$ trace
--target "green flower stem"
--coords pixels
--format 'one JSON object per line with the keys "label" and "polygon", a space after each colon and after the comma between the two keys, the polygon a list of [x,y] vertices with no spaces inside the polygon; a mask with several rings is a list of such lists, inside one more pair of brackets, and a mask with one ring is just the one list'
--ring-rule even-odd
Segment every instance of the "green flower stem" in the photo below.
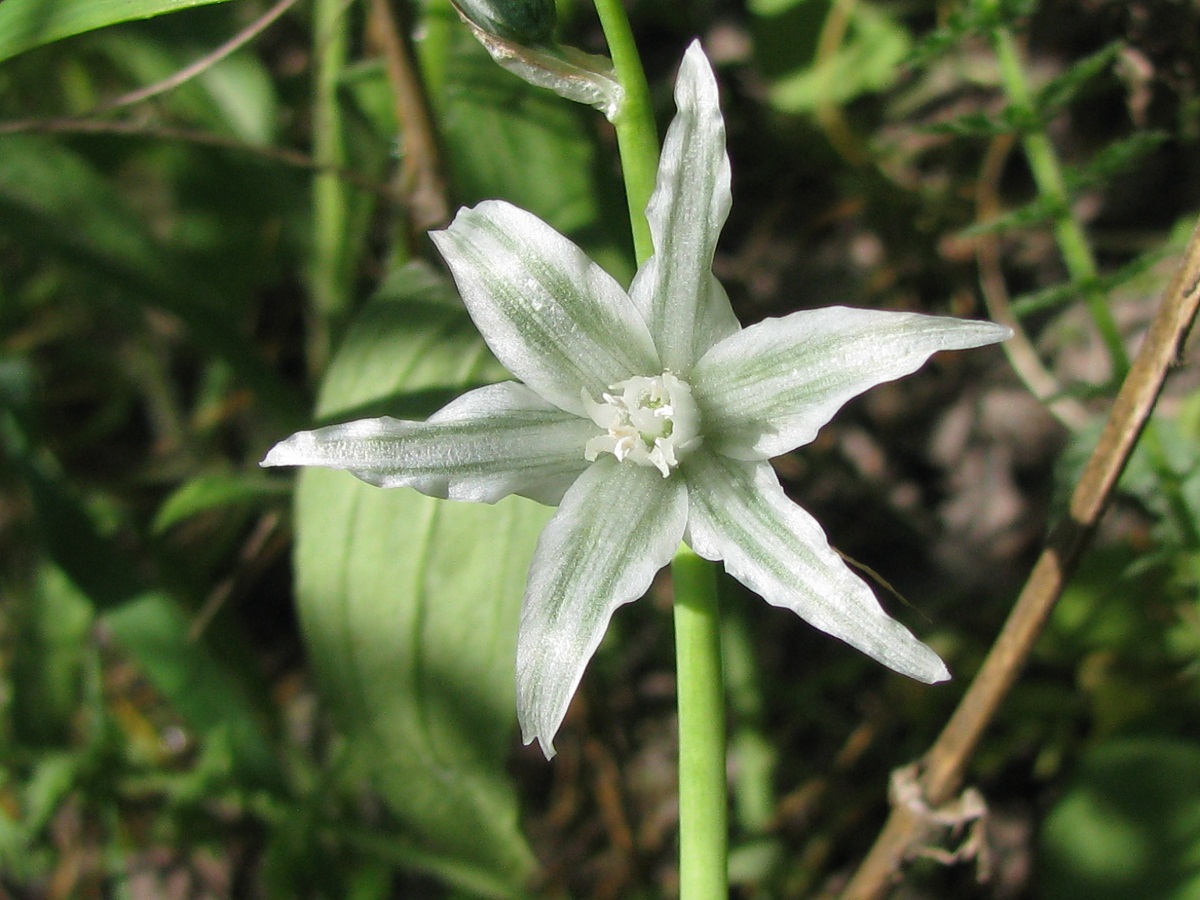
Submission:
{"label": "green flower stem", "polygon": [[[1109,353],[1115,381],[1123,381],[1129,370],[1130,363],[1104,291],[1097,286],[1098,266],[1084,230],[1073,214],[1063,172],[1052,143],[1040,125],[1023,136],[1023,147],[1040,194],[1049,199],[1055,211],[1054,233],[1070,278],[1082,287],[1085,302]],[[1181,478],[1170,463],[1158,432],[1152,420],[1146,426],[1141,441],[1154,469],[1171,515],[1185,542],[1192,547],[1200,547],[1200,530],[1182,493]],[[992,37],[1005,92],[1017,111],[1031,121],[1037,114],[1016,43],[1008,29],[997,28]]]}
{"label": "green flower stem", "polygon": [[[728,895],[728,856],[724,701],[715,567],[682,545],[673,562],[679,725],[680,864],[682,900],[724,900]],[[645,210],[657,179],[659,143],[643,67],[621,0],[595,0],[618,80],[625,94],[622,106],[614,120],[630,215],[636,261],[640,267],[654,252]]]}
{"label": "green flower stem", "polygon": [[678,714],[679,718],[680,895],[683,900],[725,900],[728,896],[726,764],[724,703],[720,639],[719,607],[714,566],[682,545],[675,557],[672,568],[675,597],[674,613],[676,634]]}
{"label": "green flower stem", "polygon": [[645,210],[654,188],[657,175],[659,143],[648,86],[637,48],[622,0],[594,0],[613,62],[616,76],[624,93],[623,103],[613,121],[616,133],[626,189],[636,261],[640,267],[654,252]]}
{"label": "green flower stem", "polygon": [[[1050,201],[1054,212],[1054,234],[1071,280],[1081,286],[1091,316],[1106,345],[1114,371],[1114,382],[1122,381],[1129,368],[1129,360],[1103,290],[1097,287],[1097,265],[1083,229],[1073,214],[1064,176],[1054,148],[1046,133],[1039,125],[1022,136],[1022,144],[1040,195]],[[1002,82],[1007,96],[1024,119],[1036,121],[1037,112],[1014,38],[1007,29],[999,28],[993,33],[993,45],[999,64]]]}
{"label": "green flower stem", "polygon": [[310,285],[316,314],[309,353],[310,368],[316,373],[323,370],[335,332],[348,312],[350,290],[346,262],[350,212],[350,198],[347,188],[336,172],[346,167],[347,158],[342,118],[336,91],[347,61],[349,34],[344,5],[340,0],[316,0],[313,10],[313,48],[315,77],[313,111],[313,157],[319,169],[313,180],[313,246]]}

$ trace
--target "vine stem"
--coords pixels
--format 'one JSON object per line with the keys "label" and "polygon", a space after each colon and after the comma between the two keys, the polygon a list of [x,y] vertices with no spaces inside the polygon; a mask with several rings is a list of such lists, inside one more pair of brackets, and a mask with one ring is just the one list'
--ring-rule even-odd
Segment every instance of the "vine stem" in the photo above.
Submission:
{"label": "vine stem", "polygon": [[[680,895],[683,900],[725,900],[728,896],[728,849],[725,712],[715,566],[681,545],[672,564],[679,729],[680,863]],[[621,0],[594,0],[624,98],[613,120],[622,166],[637,265],[644,265],[655,251],[645,211],[656,182],[659,157],[658,135],[641,59]]]}
{"label": "vine stem", "polygon": [[1118,393],[1098,443],[1072,493],[1068,518],[1056,527],[1034,567],[992,649],[941,734],[921,761],[919,782],[922,804],[896,804],[871,850],[842,895],[841,900],[875,900],[883,896],[896,877],[911,848],[926,839],[935,826],[929,813],[948,802],[961,786],[966,766],[985,730],[1011,688],[1092,535],[1140,435],[1147,424],[1170,367],[1174,364],[1200,305],[1200,223],[1191,235],[1180,266],[1167,289],[1141,348]]}

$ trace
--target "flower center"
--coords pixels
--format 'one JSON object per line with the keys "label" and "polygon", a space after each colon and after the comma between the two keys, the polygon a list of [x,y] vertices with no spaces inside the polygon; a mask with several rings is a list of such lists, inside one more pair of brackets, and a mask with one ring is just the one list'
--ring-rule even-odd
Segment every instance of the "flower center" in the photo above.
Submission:
{"label": "flower center", "polygon": [[606,432],[587,441],[584,451],[586,460],[594,461],[601,452],[611,452],[618,460],[656,468],[666,477],[678,463],[680,457],[700,443],[699,412],[688,385],[669,372],[655,377],[639,376],[614,384],[596,402],[584,390],[582,400],[590,418]]}

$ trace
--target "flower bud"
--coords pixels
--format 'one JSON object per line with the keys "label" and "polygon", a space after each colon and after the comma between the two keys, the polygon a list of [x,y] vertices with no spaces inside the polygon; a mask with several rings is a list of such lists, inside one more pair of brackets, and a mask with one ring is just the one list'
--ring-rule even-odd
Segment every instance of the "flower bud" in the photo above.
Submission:
{"label": "flower bud", "polygon": [[567,99],[590,105],[601,110],[611,122],[620,110],[625,95],[613,72],[611,61],[605,57],[585,53],[574,48],[560,45],[554,40],[555,8],[553,0],[451,0],[459,15],[496,63],[531,84],[551,90]]}
{"label": "flower bud", "polygon": [[530,46],[539,46],[551,43],[556,22],[556,8],[554,0],[451,0],[459,14],[472,25],[488,35],[521,45]]}

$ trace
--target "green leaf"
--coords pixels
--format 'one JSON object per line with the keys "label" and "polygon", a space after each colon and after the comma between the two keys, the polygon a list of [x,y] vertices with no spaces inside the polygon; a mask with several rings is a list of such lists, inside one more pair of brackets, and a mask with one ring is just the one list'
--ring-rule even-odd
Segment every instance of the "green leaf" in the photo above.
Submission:
{"label": "green leaf", "polygon": [[922,126],[919,130],[934,134],[943,134],[958,137],[979,137],[988,138],[1027,131],[1039,124],[1025,112],[1012,106],[1006,106],[999,110],[986,112],[969,112],[952,118]]}
{"label": "green leaf", "polygon": [[225,0],[4,0],[0,5],[0,62],[33,48],[79,34],[123,22],[150,18],[184,9],[221,2]]}
{"label": "green leaf", "polygon": [[103,615],[102,622],[179,713],[203,736],[229,742],[231,766],[258,785],[278,786],[278,769],[264,719],[244,683],[233,674],[237,669],[204,641],[193,638],[190,620],[181,607],[164,593],[151,590]]}
{"label": "green leaf", "polygon": [[[14,620],[18,630],[12,646],[11,671],[11,719],[14,733],[19,743],[37,745],[66,744],[71,733],[72,720],[80,698],[80,680],[86,655],[92,616],[92,606],[59,568],[43,564],[26,590],[16,591],[8,584],[9,600],[16,600]],[[22,604],[20,594],[26,595]]]}
{"label": "green leaf", "polygon": [[1106,146],[1085,164],[1066,173],[1068,192],[1074,193],[1086,187],[1105,184],[1129,168],[1140,158],[1154,151],[1169,138],[1168,133],[1161,131],[1139,131]]}
{"label": "green leaf", "polygon": [[191,517],[214,509],[237,505],[250,505],[268,498],[279,497],[286,494],[286,487],[277,480],[260,474],[222,473],[197,476],[183,484],[164,500],[158,511],[153,524],[153,530],[160,533],[169,529]]}
{"label": "green leaf", "polygon": [[1085,758],[1072,784],[1047,818],[1043,828],[1037,896],[1055,900],[1196,900],[1200,895],[1200,746],[1171,738],[1125,738],[1102,743]]}
{"label": "green leaf", "polygon": [[959,232],[961,238],[972,238],[987,234],[997,234],[1028,229],[1032,227],[1042,225],[1053,220],[1058,211],[1055,203],[1048,197],[1040,196],[1025,204],[989,219],[977,223]]}
{"label": "green leaf", "polygon": [[[312,469],[301,475],[296,507],[298,593],[304,634],[323,689],[341,722],[360,769],[381,793],[407,834],[426,855],[423,866],[464,887],[496,896],[516,895],[533,870],[533,858],[517,825],[517,798],[504,769],[513,733],[515,632],[526,571],[536,538],[551,510],[514,497],[491,506],[433,500],[404,489],[389,491],[367,486],[346,473]],[[370,414],[425,415],[452,390],[502,377],[457,299],[427,268],[414,265],[401,271],[382,296],[366,307],[336,356],[318,404],[322,420],[344,420]]]}
{"label": "green leaf", "polygon": [[[1126,287],[1151,271],[1155,265],[1170,254],[1172,244],[1154,247],[1133,259],[1114,271],[1094,279],[1090,286],[1103,293],[1109,293],[1119,288]],[[1038,291],[1016,297],[1011,304],[1013,312],[1021,319],[1041,311],[1063,305],[1080,297],[1088,286],[1070,282],[1064,282]],[[1155,284],[1149,289],[1157,290],[1159,285]]]}
{"label": "green leaf", "polygon": [[[216,132],[227,134],[254,145],[267,145],[274,139],[278,123],[278,104],[270,74],[260,60],[252,53],[244,49],[210,67],[157,100],[173,112]],[[96,36],[89,44],[137,83],[150,84],[169,77],[203,55],[209,48],[198,38],[182,38],[172,33],[161,39],[153,34],[120,29]]]}
{"label": "green leaf", "polygon": [[[584,110],[526,82],[497,66],[454,14],[432,3],[421,26],[430,36],[418,47],[444,147],[453,202],[470,206],[483,199],[502,198],[534,214],[574,240],[619,281],[627,284],[633,273],[625,246],[629,239],[622,189],[610,169],[600,163],[595,133]],[[363,64],[348,72],[343,86],[380,140],[390,146],[398,129],[391,87],[382,66]],[[443,14],[454,17],[448,27]]]}
{"label": "green leaf", "polygon": [[[817,61],[815,39],[830,12],[830,5],[822,0],[759,0],[752,5],[757,56],[771,80],[770,101],[777,109],[792,113],[809,112],[823,105],[844,103],[861,95],[885,89],[893,82],[900,66],[910,51],[911,41],[907,31],[876,6],[865,2],[855,4],[844,39],[834,53],[824,60]],[[808,35],[807,39],[797,40],[796,35]]]}
{"label": "green leaf", "polygon": [[462,28],[447,67],[446,88],[439,113],[453,179],[463,202],[469,205],[483,199],[501,197],[523,209],[531,211],[565,234],[595,224],[600,215],[594,173],[597,168],[595,149],[580,109],[528,84],[499,68]]}
{"label": "green leaf", "polygon": [[1121,50],[1122,42],[1114,41],[1098,51],[1076,62],[1063,72],[1048,82],[1039,90],[1034,106],[1044,118],[1048,115],[1072,102],[1094,79],[1110,66]]}
{"label": "green leaf", "polygon": [[[238,647],[229,640],[196,639],[185,611],[173,598],[148,586],[147,566],[106,530],[63,476],[55,459],[47,451],[38,449],[13,410],[0,406],[0,450],[12,460],[32,503],[44,551],[71,583],[59,583],[57,574],[41,587],[57,598],[47,613],[55,616],[52,633],[65,640],[65,657],[55,663],[71,672],[70,642],[83,639],[77,633],[94,610],[109,633],[113,634],[172,705],[201,736],[208,737],[222,729],[236,749],[236,766],[259,784],[274,785],[278,780],[278,770],[267,734],[259,677],[245,674],[243,659],[232,658]],[[81,608],[84,596],[91,608]]]}
{"label": "green leaf", "polygon": [[907,61],[912,66],[923,67],[953,48],[969,47],[972,39],[977,37],[988,39],[997,28],[1019,29],[1023,27],[1022,20],[1031,16],[1037,7],[1038,0],[967,0],[962,3],[958,3],[948,10],[944,23],[920,40]]}

